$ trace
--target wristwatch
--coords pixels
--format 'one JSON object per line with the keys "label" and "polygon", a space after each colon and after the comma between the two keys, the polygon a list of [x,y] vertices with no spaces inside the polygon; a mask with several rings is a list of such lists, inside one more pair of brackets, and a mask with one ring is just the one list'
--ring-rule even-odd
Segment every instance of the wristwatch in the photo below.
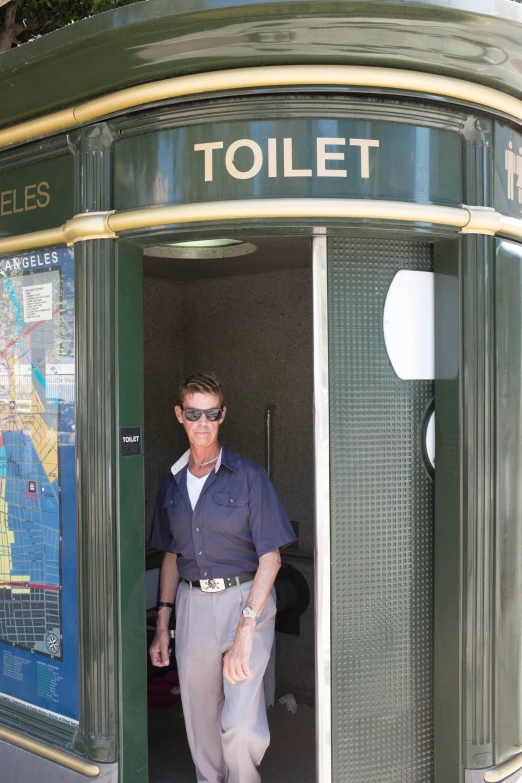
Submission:
{"label": "wristwatch", "polygon": [[242,615],[248,618],[252,618],[257,622],[255,623],[259,622],[260,618],[255,612],[251,606],[246,606],[242,611]]}

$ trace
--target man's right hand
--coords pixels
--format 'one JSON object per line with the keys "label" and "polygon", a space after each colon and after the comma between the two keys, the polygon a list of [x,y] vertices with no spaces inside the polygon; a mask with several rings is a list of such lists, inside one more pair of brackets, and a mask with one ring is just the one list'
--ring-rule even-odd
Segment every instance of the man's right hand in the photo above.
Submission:
{"label": "man's right hand", "polygon": [[159,631],[157,630],[149,650],[152,665],[158,667],[168,666],[170,662],[169,651],[170,636],[169,631],[166,629]]}

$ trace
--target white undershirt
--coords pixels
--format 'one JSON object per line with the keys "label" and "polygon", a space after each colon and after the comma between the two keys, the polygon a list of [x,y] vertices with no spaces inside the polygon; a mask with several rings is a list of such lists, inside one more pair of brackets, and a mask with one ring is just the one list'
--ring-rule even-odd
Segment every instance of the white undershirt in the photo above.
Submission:
{"label": "white undershirt", "polygon": [[201,477],[194,476],[187,468],[187,488],[192,509],[194,510],[208,475]]}

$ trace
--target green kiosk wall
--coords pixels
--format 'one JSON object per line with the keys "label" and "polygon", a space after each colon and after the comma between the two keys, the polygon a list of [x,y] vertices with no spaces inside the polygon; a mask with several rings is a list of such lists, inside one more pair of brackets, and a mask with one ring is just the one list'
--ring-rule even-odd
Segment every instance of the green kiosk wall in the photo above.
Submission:
{"label": "green kiosk wall", "polygon": [[[518,55],[522,40],[522,9],[511,0],[438,2],[213,0],[148,0],[71,26],[0,56],[0,758],[7,780],[80,781],[89,778],[124,783],[147,782],[145,631],[142,252],[147,245],[220,236],[302,235],[311,237],[313,259],[316,527],[316,690],[318,783],[473,783],[522,780],[522,556],[522,431],[522,93]],[[390,360],[383,320],[391,287],[403,271],[428,274],[434,290],[434,372],[405,378]],[[428,459],[425,432],[436,409],[436,467]],[[141,438],[131,455],[122,440],[128,427]]]}

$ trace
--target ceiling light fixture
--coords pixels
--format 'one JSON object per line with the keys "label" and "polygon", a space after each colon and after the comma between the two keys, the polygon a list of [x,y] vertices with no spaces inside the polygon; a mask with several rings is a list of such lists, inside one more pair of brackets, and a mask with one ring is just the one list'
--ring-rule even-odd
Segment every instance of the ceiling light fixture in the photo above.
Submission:
{"label": "ceiling light fixture", "polygon": [[144,254],[149,257],[196,260],[230,258],[251,254],[257,249],[254,244],[232,239],[209,239],[185,242],[173,243],[145,248]]}
{"label": "ceiling light fixture", "polygon": [[169,246],[178,247],[220,247],[231,246],[239,244],[243,244],[241,240],[226,238],[216,238],[214,239],[207,239],[183,242],[170,243],[172,244]]}

